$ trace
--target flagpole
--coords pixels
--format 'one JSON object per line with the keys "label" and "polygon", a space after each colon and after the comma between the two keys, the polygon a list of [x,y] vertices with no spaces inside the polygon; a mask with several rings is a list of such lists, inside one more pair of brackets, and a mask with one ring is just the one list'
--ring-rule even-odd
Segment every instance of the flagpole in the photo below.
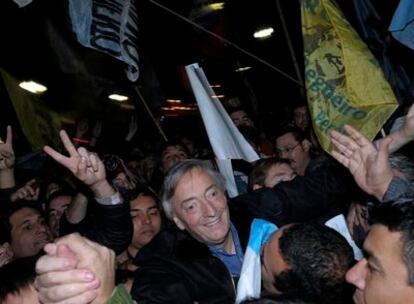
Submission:
{"label": "flagpole", "polygon": [[293,63],[297,78],[299,80],[301,87],[301,92],[304,98],[306,96],[305,92],[303,79],[302,76],[296,57],[290,37],[282,10],[279,0],[275,0],[278,12],[282,26],[283,30],[287,43],[291,57]]}
{"label": "flagpole", "polygon": [[144,98],[138,86],[134,86],[134,88],[147,111],[147,112],[156,126],[159,132],[163,138],[165,142],[168,142],[168,139],[161,127],[159,123],[154,116],[152,112]]}

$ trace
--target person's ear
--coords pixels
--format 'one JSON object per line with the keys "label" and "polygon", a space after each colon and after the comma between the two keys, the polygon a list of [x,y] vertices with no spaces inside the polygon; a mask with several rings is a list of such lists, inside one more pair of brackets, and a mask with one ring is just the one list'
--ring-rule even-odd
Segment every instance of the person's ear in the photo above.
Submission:
{"label": "person's ear", "polygon": [[305,152],[309,152],[312,146],[312,144],[308,139],[304,139],[301,144],[303,149]]}
{"label": "person's ear", "polygon": [[173,216],[173,220],[177,227],[181,230],[185,230],[185,228],[184,224],[180,219],[175,216]]}

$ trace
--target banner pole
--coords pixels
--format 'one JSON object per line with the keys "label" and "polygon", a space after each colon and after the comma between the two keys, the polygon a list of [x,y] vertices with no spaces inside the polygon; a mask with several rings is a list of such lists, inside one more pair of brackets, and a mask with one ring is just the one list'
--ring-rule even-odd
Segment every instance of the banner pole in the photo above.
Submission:
{"label": "banner pole", "polygon": [[147,112],[156,126],[156,127],[163,138],[165,142],[168,142],[168,139],[161,127],[159,123],[154,116],[152,112],[144,98],[138,86],[134,86],[134,90],[135,89]]}

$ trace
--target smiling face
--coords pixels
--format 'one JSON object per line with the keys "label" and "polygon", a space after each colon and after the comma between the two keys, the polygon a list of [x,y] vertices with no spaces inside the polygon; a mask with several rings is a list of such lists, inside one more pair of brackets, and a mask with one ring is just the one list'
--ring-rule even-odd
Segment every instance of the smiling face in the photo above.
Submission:
{"label": "smiling face", "polygon": [[215,184],[213,180],[208,174],[197,168],[189,171],[182,176],[175,189],[174,194],[171,199],[173,215],[173,220],[180,229],[186,230],[195,238],[199,241],[210,246],[227,247],[231,241],[229,212],[225,195],[219,186]]}
{"label": "smiling face", "polygon": [[47,243],[52,242],[52,234],[44,219],[38,211],[29,207],[25,207],[13,213],[10,217],[11,231],[11,241],[10,245],[16,258],[35,256]]}
{"label": "smiling face", "polygon": [[363,246],[366,256],[347,272],[346,278],[348,282],[356,286],[356,290],[354,294],[354,302],[357,304],[397,304],[414,303],[414,287],[408,284],[408,270],[402,259],[402,234],[399,232],[393,232],[383,225],[376,224],[372,226]]}

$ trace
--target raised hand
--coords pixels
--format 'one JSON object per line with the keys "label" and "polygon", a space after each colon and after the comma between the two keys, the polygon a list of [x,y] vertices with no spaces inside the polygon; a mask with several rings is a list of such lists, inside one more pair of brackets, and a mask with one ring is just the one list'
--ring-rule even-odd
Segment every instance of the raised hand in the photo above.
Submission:
{"label": "raised hand", "polygon": [[408,141],[410,141],[414,140],[414,103],[413,103],[410,108],[406,116],[406,118],[401,130],[401,131]]}
{"label": "raised hand", "polygon": [[10,262],[13,260],[13,256],[14,254],[11,248],[10,247],[9,243],[5,243],[1,245],[0,246],[0,267],[1,267]]}
{"label": "raised hand", "polygon": [[7,126],[7,135],[5,143],[0,140],[0,170],[9,170],[13,168],[14,166],[15,161],[15,157],[12,144],[12,130],[11,126]]}
{"label": "raised hand", "polygon": [[349,169],[360,188],[369,194],[376,196],[378,200],[382,199],[393,177],[393,173],[390,166],[389,159],[388,146],[392,140],[391,138],[386,138],[382,140],[378,151],[370,141],[363,135],[349,125],[345,125],[345,130],[350,136],[334,131],[330,133],[332,142],[339,151],[332,151],[332,156],[342,164]]}
{"label": "raised hand", "polygon": [[28,182],[22,187],[17,190],[16,192],[12,193],[10,197],[10,201],[14,202],[18,200],[22,200],[35,201],[39,198],[40,189],[36,184],[36,179],[33,179]]}
{"label": "raised hand", "polygon": [[66,151],[69,153],[69,157],[65,156],[48,146],[44,146],[44,151],[56,161],[71,171],[75,176],[77,178],[91,188],[97,197],[104,197],[111,196],[114,192],[113,188],[108,183],[106,180],[106,176],[104,164],[95,153],[92,153],[82,147],[77,149],[73,144],[64,130],[61,130],[59,134]]}

